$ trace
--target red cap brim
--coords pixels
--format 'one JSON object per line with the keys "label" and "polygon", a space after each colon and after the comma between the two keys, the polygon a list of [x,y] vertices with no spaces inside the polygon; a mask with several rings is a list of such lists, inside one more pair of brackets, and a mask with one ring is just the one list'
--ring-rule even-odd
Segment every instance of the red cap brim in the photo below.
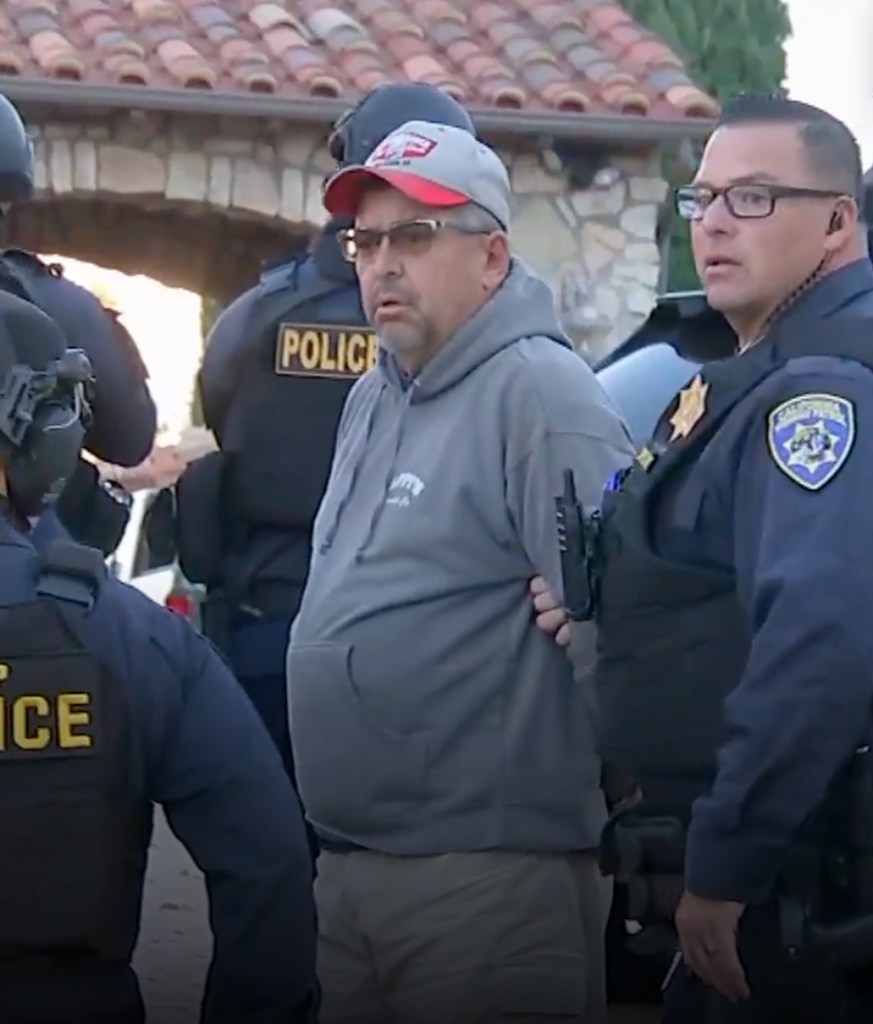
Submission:
{"label": "red cap brim", "polygon": [[435,183],[412,173],[391,169],[349,168],[338,173],[328,184],[323,195],[323,205],[333,216],[356,217],[364,185],[375,180],[385,182],[411,199],[428,206],[439,207],[453,207],[467,204],[471,201],[468,196]]}

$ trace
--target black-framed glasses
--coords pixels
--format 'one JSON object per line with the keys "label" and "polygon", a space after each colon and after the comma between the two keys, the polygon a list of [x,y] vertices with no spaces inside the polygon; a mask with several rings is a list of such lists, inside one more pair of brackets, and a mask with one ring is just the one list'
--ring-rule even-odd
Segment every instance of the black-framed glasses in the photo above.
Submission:
{"label": "black-framed glasses", "polygon": [[383,240],[387,239],[390,246],[401,254],[416,254],[426,250],[440,231],[451,230],[470,235],[486,235],[492,232],[482,229],[472,228],[452,221],[435,219],[411,219],[396,222],[383,229],[372,228],[350,227],[339,232],[338,237],[344,257],[349,262],[356,262],[370,257],[378,251],[382,244]]}
{"label": "black-framed glasses", "polygon": [[722,189],[713,189],[694,186],[684,186],[677,189],[675,194],[678,213],[686,220],[697,221],[701,219],[710,205],[721,196],[730,214],[738,219],[757,219],[769,217],[774,211],[778,200],[788,198],[846,198],[846,193],[837,191],[775,184],[750,183],[732,185]]}

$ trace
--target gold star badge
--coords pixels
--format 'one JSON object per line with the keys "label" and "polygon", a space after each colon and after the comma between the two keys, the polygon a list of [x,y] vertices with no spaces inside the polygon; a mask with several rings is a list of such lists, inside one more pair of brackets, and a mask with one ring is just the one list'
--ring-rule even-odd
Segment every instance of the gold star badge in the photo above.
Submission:
{"label": "gold star badge", "polygon": [[706,410],[706,399],[710,384],[704,382],[699,373],[689,385],[680,392],[678,406],[668,422],[674,428],[669,441],[687,437]]}

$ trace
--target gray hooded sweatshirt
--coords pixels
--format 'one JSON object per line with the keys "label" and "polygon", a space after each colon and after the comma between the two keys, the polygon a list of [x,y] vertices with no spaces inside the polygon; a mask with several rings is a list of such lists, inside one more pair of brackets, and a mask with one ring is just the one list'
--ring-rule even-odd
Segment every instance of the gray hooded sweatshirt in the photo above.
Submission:
{"label": "gray hooded sweatshirt", "polygon": [[560,328],[549,287],[516,261],[501,289],[411,381],[388,353],[350,391],[340,424],[331,476],[315,523],[311,569],[288,649],[289,714],[300,794],[309,817],[326,843],[349,844],[406,856],[480,850],[568,851],[595,847],[605,817],[596,744],[596,715],[590,690],[576,682],[566,652],[536,627],[528,581],[538,573],[561,595],[554,497],[562,492],[562,470],[572,467],[585,509],[596,507],[609,475],[630,461],[633,449],[622,419]]}

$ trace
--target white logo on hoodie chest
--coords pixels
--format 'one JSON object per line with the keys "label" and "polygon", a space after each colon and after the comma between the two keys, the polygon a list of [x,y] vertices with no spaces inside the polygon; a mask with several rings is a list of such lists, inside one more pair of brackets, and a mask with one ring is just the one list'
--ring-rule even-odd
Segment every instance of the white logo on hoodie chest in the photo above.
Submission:
{"label": "white logo on hoodie chest", "polygon": [[421,494],[425,487],[424,481],[414,473],[408,472],[401,472],[394,477],[389,488],[386,504],[401,507],[406,507]]}

